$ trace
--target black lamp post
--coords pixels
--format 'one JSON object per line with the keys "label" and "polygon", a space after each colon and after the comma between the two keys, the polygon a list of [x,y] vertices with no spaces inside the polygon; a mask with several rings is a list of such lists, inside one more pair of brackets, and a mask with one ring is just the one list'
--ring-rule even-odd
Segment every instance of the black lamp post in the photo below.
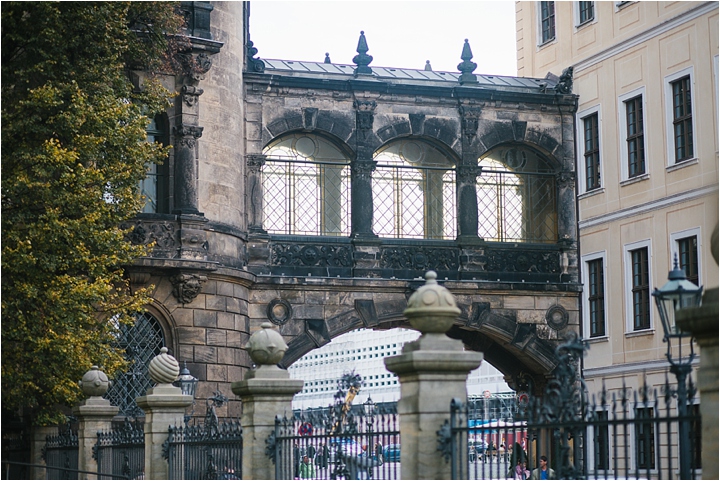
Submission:
{"label": "black lamp post", "polygon": [[[679,268],[676,254],[674,261],[674,269],[668,273],[668,281],[662,288],[654,290],[653,294],[659,312],[664,333],[663,341],[668,343],[666,356],[670,364],[670,370],[676,377],[678,385],[676,393],[678,405],[679,427],[679,462],[681,479],[690,479],[690,454],[688,445],[689,433],[687,418],[687,388],[686,379],[692,368],[691,364],[694,358],[693,342],[691,333],[681,331],[675,322],[675,314],[677,310],[697,306],[701,303],[702,289],[686,279],[685,271]],[[687,351],[683,353],[683,340],[689,340]]]}
{"label": "black lamp post", "polygon": [[187,426],[194,412],[195,396],[198,380],[198,379],[192,376],[189,371],[185,362],[180,374],[177,379],[173,384],[181,389],[182,394],[192,396],[193,400],[191,413],[184,416],[184,421]]}
{"label": "black lamp post", "polygon": [[367,422],[368,428],[368,456],[372,458],[373,454],[374,446],[373,442],[374,428],[374,420],[375,408],[376,406],[369,394],[367,400],[363,404],[364,411]]}

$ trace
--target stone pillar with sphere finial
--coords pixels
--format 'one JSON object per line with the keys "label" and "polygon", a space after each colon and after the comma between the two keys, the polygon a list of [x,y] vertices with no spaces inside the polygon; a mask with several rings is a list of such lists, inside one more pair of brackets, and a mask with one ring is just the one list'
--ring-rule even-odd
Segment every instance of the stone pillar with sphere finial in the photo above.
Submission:
{"label": "stone pillar with sphere finial", "polygon": [[[119,408],[111,405],[109,401],[102,398],[112,384],[105,373],[94,364],[89,371],[85,374],[79,384],[83,392],[87,398],[73,407],[72,412],[77,418],[79,423],[78,430],[78,470],[83,471],[98,472],[97,460],[93,458],[93,447],[97,442],[97,435],[99,431],[109,430],[113,417],[118,413]],[[95,479],[95,476],[80,472],[79,479]]]}
{"label": "stone pillar with sphere finial", "polygon": [[437,449],[437,432],[450,415],[450,404],[453,399],[467,400],[466,384],[469,373],[480,365],[483,359],[482,353],[465,351],[461,341],[451,339],[445,334],[452,326],[461,312],[452,294],[436,282],[436,272],[430,271],[425,275],[426,281],[408,300],[408,306],[404,313],[413,328],[423,333],[418,340],[405,344],[400,355],[384,359],[387,369],[398,376],[401,386],[401,392],[398,408],[400,419],[400,436],[402,440],[401,461],[401,478],[418,480],[431,479],[451,479],[450,465]]}
{"label": "stone pillar with sphere finial", "polygon": [[145,480],[168,479],[168,462],[162,457],[162,447],[168,436],[168,427],[173,426],[183,426],[185,409],[192,404],[193,400],[192,396],[182,394],[181,389],[172,385],[180,373],[180,368],[177,360],[169,354],[167,348],[163,347],[160,354],[150,361],[148,370],[151,379],[156,385],[148,390],[145,396],[136,398],[137,405],[145,411],[144,433],[145,437]]}
{"label": "stone pillar with sphere finial", "polygon": [[[692,333],[700,348],[700,362],[697,385],[701,400],[700,411],[702,422],[701,443],[702,479],[715,480],[720,478],[716,456],[719,450],[719,420],[720,405],[718,397],[720,389],[719,381],[718,348],[718,322],[719,316],[718,287],[707,289],[703,296],[701,305],[697,307],[681,309],[676,312],[675,318],[677,325],[684,331]],[[711,253],[716,263],[718,263],[718,225],[716,224],[711,236]]]}
{"label": "stone pillar with sphere finial", "polygon": [[275,415],[289,415],[292,411],[292,397],[302,390],[304,381],[291,379],[287,371],[276,366],[282,359],[288,347],[283,338],[268,321],[261,325],[261,329],[251,335],[245,347],[256,367],[248,372],[243,380],[231,383],[232,391],[241,398],[242,404],[243,450],[243,479],[275,479],[275,469],[265,453],[267,438],[275,431]]}

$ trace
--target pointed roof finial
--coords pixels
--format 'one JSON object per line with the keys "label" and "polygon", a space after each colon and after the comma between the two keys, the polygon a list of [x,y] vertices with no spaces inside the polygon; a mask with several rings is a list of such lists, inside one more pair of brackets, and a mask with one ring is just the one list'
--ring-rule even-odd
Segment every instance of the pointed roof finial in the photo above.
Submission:
{"label": "pointed roof finial", "polygon": [[332,63],[330,59],[329,53],[326,52],[325,55],[324,63],[327,64],[328,64]]}
{"label": "pointed roof finial", "polygon": [[426,63],[424,69],[426,71],[432,71],[432,68],[429,60],[426,60]]}
{"label": "pointed roof finial", "polygon": [[478,83],[476,76],[472,72],[477,68],[477,64],[471,61],[473,55],[467,38],[465,41],[461,56],[463,62],[458,65],[458,69],[461,73],[459,80],[460,84],[473,83]]}
{"label": "pointed roof finial", "polygon": [[357,64],[357,68],[353,71],[356,75],[361,74],[372,74],[372,69],[368,66],[374,58],[366,53],[369,50],[365,36],[363,31],[361,31],[359,40],[358,45],[356,51],[359,53],[353,59],[353,63]]}

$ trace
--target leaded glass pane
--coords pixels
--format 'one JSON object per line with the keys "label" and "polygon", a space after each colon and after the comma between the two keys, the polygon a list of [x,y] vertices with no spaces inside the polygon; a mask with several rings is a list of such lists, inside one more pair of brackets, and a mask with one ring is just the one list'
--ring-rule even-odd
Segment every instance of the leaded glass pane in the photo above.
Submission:
{"label": "leaded glass pane", "polygon": [[135,402],[137,397],[146,395],[147,390],[154,386],[148,374],[148,366],[151,359],[160,354],[160,349],[165,346],[165,342],[161,327],[157,320],[151,315],[147,313],[137,313],[135,317],[135,323],[130,325],[124,324],[119,325],[119,332],[116,342],[116,346],[125,350],[125,358],[130,364],[128,371],[117,375],[111,387],[104,397],[110,401],[112,405],[117,406],[121,415],[136,415],[142,412]]}

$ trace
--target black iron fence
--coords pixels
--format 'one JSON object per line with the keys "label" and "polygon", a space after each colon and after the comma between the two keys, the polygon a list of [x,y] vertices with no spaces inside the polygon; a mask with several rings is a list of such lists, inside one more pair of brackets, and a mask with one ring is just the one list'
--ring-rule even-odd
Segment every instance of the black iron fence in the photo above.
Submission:
{"label": "black iron fence", "polygon": [[46,436],[46,444],[42,451],[42,457],[47,466],[46,473],[46,479],[78,479],[78,458],[79,450],[77,430],[72,430],[69,423],[68,425],[59,427],[57,435]]}
{"label": "black iron fence", "polygon": [[221,422],[217,426],[193,425],[182,427],[170,427],[164,453],[168,461],[169,471],[168,475],[170,479],[242,479],[242,429],[238,421]]}
{"label": "black iron fence", "polygon": [[145,473],[145,444],[143,423],[126,420],[122,425],[107,432],[98,432],[98,440],[93,449],[93,457],[97,460],[99,472],[109,474],[102,476],[98,479],[112,479],[118,475],[128,479],[144,479]]}
{"label": "black iron fence", "polygon": [[275,431],[267,441],[266,453],[275,465],[276,479],[381,479],[385,480],[400,479],[400,436],[397,412],[394,406],[378,408],[372,415],[358,415],[348,412],[342,417],[336,416],[332,409],[299,414],[289,418],[280,416],[276,418]]}
{"label": "black iron fence", "polygon": [[[455,400],[451,403],[450,419],[438,431],[439,449],[450,463],[452,479],[529,479],[541,465],[540,458],[546,456],[548,467],[558,479],[698,479],[700,472],[700,417],[698,407],[690,396],[688,415],[678,416],[674,395],[677,391],[668,381],[658,389],[644,385],[637,389],[628,388],[624,383],[618,389],[603,389],[595,395],[589,395],[583,380],[578,374],[578,361],[585,348],[581,340],[571,339],[557,349],[559,360],[555,378],[549,382],[542,397],[523,399],[516,417],[511,420],[485,420],[468,404]],[[680,470],[680,457],[688,458],[688,473]],[[687,439],[678,437],[682,423],[691,435]],[[695,389],[690,385],[689,391],[692,395]]]}

